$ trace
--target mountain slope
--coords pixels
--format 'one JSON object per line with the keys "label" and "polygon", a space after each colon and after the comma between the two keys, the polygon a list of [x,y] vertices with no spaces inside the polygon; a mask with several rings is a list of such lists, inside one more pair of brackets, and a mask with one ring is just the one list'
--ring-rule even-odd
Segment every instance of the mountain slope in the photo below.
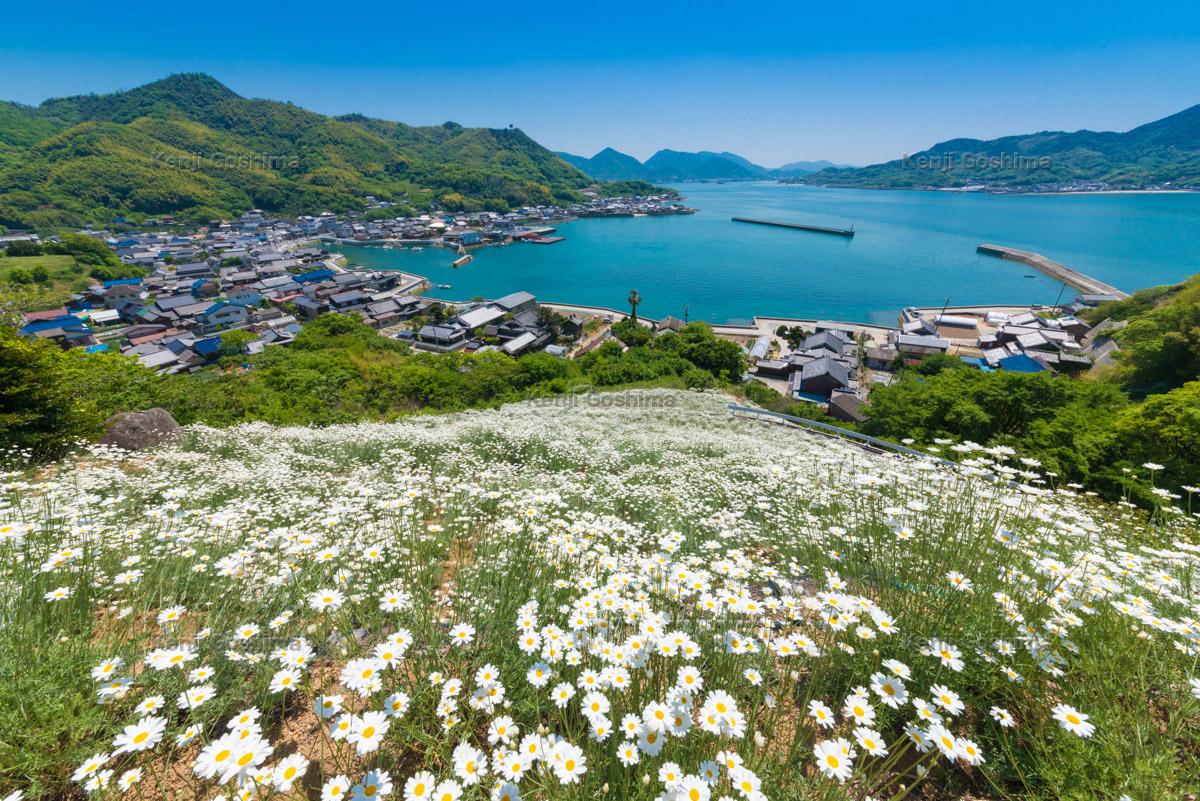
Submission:
{"label": "mountain slope", "polygon": [[1168,185],[1187,187],[1200,186],[1200,104],[1168,117],[1138,127],[1124,133],[1083,131],[1069,132],[1044,132],[986,140],[963,138],[948,140],[906,158],[856,169],[826,169],[802,178],[801,182],[829,185],[887,188],[983,186],[992,189],[1053,188],[1064,185],[1103,185],[1113,188],[1137,188]]}
{"label": "mountain slope", "polygon": [[207,219],[251,208],[294,213],[361,208],[367,195],[423,208],[435,201],[449,207],[505,209],[528,204],[573,200],[593,181],[517,129],[476,129],[448,123],[441,126],[417,127],[355,115],[332,118],[283,102],[243,98],[210,76],[176,75],[129,91],[49,100],[37,107],[0,103],[0,226],[27,227],[105,223],[115,217],[172,214],[185,219]]}
{"label": "mountain slope", "polygon": [[727,151],[717,152],[710,151],[686,152],[665,149],[659,151],[644,163],[609,146],[590,158],[559,152],[559,156],[588,175],[601,180],[685,181],[698,180],[747,180],[781,178],[799,175],[838,165],[825,161],[810,162],[802,161],[793,162],[778,168],[769,168],[756,164],[741,156]]}

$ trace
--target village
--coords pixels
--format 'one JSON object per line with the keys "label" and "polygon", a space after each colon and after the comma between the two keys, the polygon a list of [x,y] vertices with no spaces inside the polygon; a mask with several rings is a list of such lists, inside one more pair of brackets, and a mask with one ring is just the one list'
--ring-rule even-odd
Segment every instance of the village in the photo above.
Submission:
{"label": "village", "polygon": [[[437,213],[370,221],[357,214],[305,216],[292,220],[271,219],[258,210],[190,233],[161,231],[120,234],[90,230],[81,232],[103,241],[125,263],[147,271],[143,276],[102,281],[74,295],[60,308],[24,313],[21,334],[71,348],[122,353],[161,373],[194,372],[229,354],[222,339],[230,330],[248,333],[238,344],[247,356],[291,343],[306,322],[328,313],[355,314],[381,334],[430,353],[500,351],[513,357],[539,350],[565,359],[581,355],[614,338],[611,327],[631,315],[616,309],[541,302],[529,292],[516,291],[499,298],[452,302],[423,296],[430,284],[424,277],[395,270],[355,270],[322,246],[330,241],[369,244],[420,242],[462,251],[491,242],[514,242],[530,233],[542,237],[546,223],[581,216],[641,214],[651,206],[672,214],[691,211],[660,197],[594,201],[565,208],[539,207],[508,213]],[[755,318],[749,326],[713,325],[714,333],[739,343],[748,356],[747,380],[757,379],[785,395],[848,422],[859,422],[871,385],[891,382],[896,371],[933,354],[945,354],[979,370],[1079,372],[1110,360],[1115,347],[1108,322],[1093,329],[1074,312],[1115,298],[1085,293],[1062,307],[986,306],[902,309],[894,327],[822,320]],[[656,333],[681,330],[686,320],[637,318]]]}

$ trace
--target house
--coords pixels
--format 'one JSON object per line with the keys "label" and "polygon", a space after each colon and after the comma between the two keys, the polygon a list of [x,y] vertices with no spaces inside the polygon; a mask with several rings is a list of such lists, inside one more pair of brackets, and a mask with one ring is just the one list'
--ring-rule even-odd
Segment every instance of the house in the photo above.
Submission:
{"label": "house", "polygon": [[139,280],[135,283],[115,283],[110,286],[106,283],[102,293],[102,302],[107,308],[116,309],[123,301],[140,301],[142,289],[141,281]]}
{"label": "house", "polygon": [[757,375],[768,377],[786,377],[792,374],[799,367],[795,363],[788,359],[759,359],[755,365],[755,370]]}
{"label": "house", "polygon": [[226,292],[226,300],[230,303],[251,307],[258,306],[263,300],[262,294],[250,288],[240,288]]}
{"label": "house", "polygon": [[314,270],[292,276],[294,280],[302,284],[313,284],[332,279],[338,274],[334,271],[326,268]]}
{"label": "house", "polygon": [[862,412],[863,401],[855,395],[847,392],[833,392],[828,407],[828,414],[836,419],[846,422],[857,424],[864,422],[867,418],[866,414]]}
{"label": "house", "polygon": [[673,316],[668,316],[661,319],[655,326],[655,332],[660,333],[667,331],[677,332],[681,331],[685,324],[682,320]]}
{"label": "house", "polygon": [[196,305],[196,298],[190,294],[167,296],[157,298],[153,306],[153,310],[161,314],[168,315],[175,315],[179,309],[190,306]]}
{"label": "house", "polygon": [[946,353],[949,349],[950,343],[947,339],[929,335],[903,334],[897,335],[895,344],[898,351],[907,355],[921,356],[938,353]]}
{"label": "house", "polygon": [[211,265],[206,262],[196,262],[192,263],[177,265],[175,268],[175,275],[180,278],[194,279],[215,277],[216,274]]}
{"label": "house", "polygon": [[490,304],[485,304],[456,315],[450,322],[471,331],[502,319],[506,314],[505,310]]}
{"label": "house", "polygon": [[305,319],[314,319],[324,312],[328,309],[328,305],[312,298],[301,296],[289,301],[295,306],[298,313]]}
{"label": "house", "polygon": [[201,325],[207,330],[212,331],[237,327],[247,324],[249,315],[247,308],[242,305],[225,302],[217,302],[206,309],[198,315]]}
{"label": "house", "polygon": [[824,350],[837,355],[852,353],[857,347],[852,338],[843,332],[836,330],[825,330],[806,337],[798,351],[805,352]]}
{"label": "house", "polygon": [[469,330],[459,326],[447,325],[425,325],[417,332],[414,342],[415,347],[436,352],[447,352],[463,347],[467,342]]}
{"label": "house", "polygon": [[808,362],[791,378],[791,387],[794,395],[799,394],[828,398],[834,390],[851,386],[850,373],[846,365],[830,357],[826,356]]}
{"label": "house", "polygon": [[368,297],[358,290],[349,290],[351,291],[337,293],[329,296],[330,305],[332,310],[337,311],[346,311],[356,309],[367,304],[370,301]]}
{"label": "house", "polygon": [[92,345],[96,344],[92,331],[81,318],[71,315],[61,315],[47,319],[27,323],[18,329],[18,333],[29,338],[48,340],[55,342],[64,348]]}
{"label": "house", "polygon": [[896,358],[899,354],[898,350],[892,348],[872,347],[868,347],[864,349],[864,364],[868,369],[886,371],[891,370]]}
{"label": "house", "polygon": [[517,337],[510,340],[501,346],[502,351],[512,356],[515,356],[531,348],[539,337],[534,332],[526,332]]}
{"label": "house", "polygon": [[518,313],[534,309],[537,307],[535,296],[528,292],[524,291],[518,291],[505,296],[492,303],[507,313]]}
{"label": "house", "polygon": [[1005,371],[1029,373],[1033,373],[1042,372],[1047,370],[1046,366],[1041,362],[1034,358],[1024,353],[1019,353],[999,359],[998,366]]}

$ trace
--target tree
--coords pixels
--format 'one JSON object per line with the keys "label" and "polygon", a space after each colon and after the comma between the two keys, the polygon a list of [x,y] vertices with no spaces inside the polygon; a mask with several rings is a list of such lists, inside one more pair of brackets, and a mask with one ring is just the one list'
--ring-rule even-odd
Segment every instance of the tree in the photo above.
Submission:
{"label": "tree", "polygon": [[647,344],[652,339],[652,331],[647,327],[637,322],[635,316],[614,323],[611,329],[613,335],[628,347],[639,347]]}
{"label": "tree", "polygon": [[630,318],[633,322],[637,323],[637,308],[641,301],[640,295],[636,289],[632,289],[627,299],[627,300],[631,307],[631,313]]}
{"label": "tree", "polygon": [[77,439],[93,433],[96,421],[88,415],[75,387],[68,381],[65,366],[66,355],[51,343],[24,339],[11,328],[3,327],[0,331],[0,455],[11,449],[22,451],[39,460],[57,458],[66,452]]}
{"label": "tree", "polygon": [[745,370],[745,355],[741,347],[730,341],[716,337],[707,323],[701,322],[693,322],[685,326],[678,334],[664,335],[659,338],[663,347],[668,347],[677,339],[680,345],[679,352],[685,359],[698,367],[708,371],[717,378],[727,382],[736,382]]}
{"label": "tree", "polygon": [[44,284],[50,282],[50,275],[45,266],[37,265],[29,272],[33,281],[40,284]]}
{"label": "tree", "polygon": [[42,255],[43,252],[42,248],[38,243],[26,240],[17,240],[9,243],[7,247],[7,255],[14,257],[22,257]]}

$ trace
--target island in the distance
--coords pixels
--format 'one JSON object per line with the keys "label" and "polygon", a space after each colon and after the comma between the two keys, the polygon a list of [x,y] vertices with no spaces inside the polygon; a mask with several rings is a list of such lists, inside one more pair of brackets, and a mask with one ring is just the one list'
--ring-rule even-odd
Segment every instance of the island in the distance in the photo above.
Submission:
{"label": "island in the distance", "polygon": [[986,141],[967,138],[952,139],[898,159],[861,168],[833,167],[785,180],[798,183],[840,187],[901,189],[951,189],[1002,192],[1035,192],[1200,189],[1200,104],[1125,132],[1046,132],[1010,136]]}

